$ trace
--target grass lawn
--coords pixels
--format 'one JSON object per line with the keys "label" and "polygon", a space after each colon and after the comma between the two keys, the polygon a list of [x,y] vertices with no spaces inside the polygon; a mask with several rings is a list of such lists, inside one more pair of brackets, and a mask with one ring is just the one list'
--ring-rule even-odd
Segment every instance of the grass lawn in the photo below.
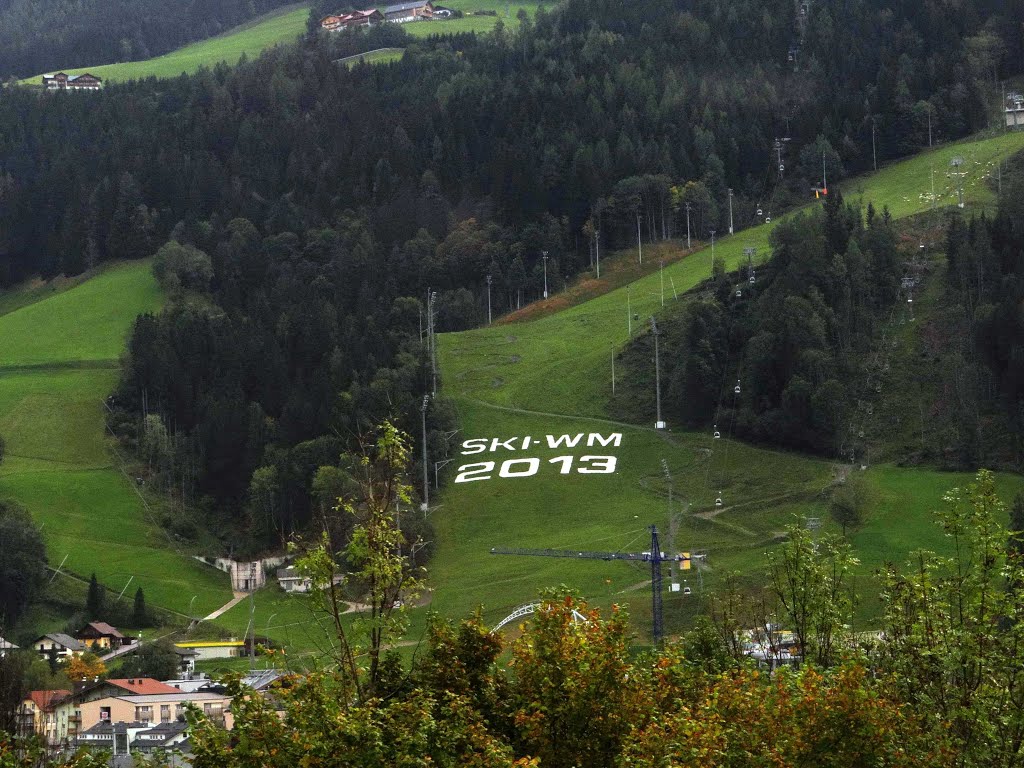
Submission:
{"label": "grass lawn", "polygon": [[361,63],[372,64],[386,63],[400,60],[404,54],[404,49],[400,48],[388,48],[369,52],[344,59],[342,61],[347,67],[351,68]]}
{"label": "grass lawn", "polygon": [[[535,457],[541,460],[535,476],[503,479],[492,469],[490,480],[447,484],[432,515],[439,544],[430,575],[436,587],[434,606],[444,614],[460,615],[483,603],[487,619],[495,622],[546,586],[566,582],[598,602],[628,601],[640,633],[649,625],[649,571],[629,563],[490,555],[491,546],[644,551],[651,546],[646,526],[656,523],[667,541],[667,489],[660,462],[665,458],[674,477],[674,498],[679,508],[688,503],[675,544],[663,543],[664,550],[705,549],[710,553],[704,583],[711,586],[730,570],[752,575],[763,570],[764,552],[798,516],[821,517],[826,531],[836,530],[827,513],[827,493],[834,471],[830,462],[713,439],[708,434],[658,433],[651,428],[608,424],[605,406],[611,387],[611,356],[628,341],[628,308],[639,318],[632,323],[633,334],[645,331],[647,316],[662,312],[662,279],[667,303],[711,274],[711,249],[704,246],[687,255],[678,245],[664,244],[659,252],[645,247],[648,274],[623,285],[623,273],[612,270],[599,281],[588,275],[568,297],[558,294],[518,315],[522,319],[440,338],[440,358],[446,394],[456,402],[462,429],[457,440],[621,431],[623,436],[619,449],[562,449],[558,455],[615,454],[616,472],[610,475],[559,474],[548,448],[509,452],[506,448],[463,457],[453,445],[450,472],[469,462]],[[868,595],[876,591],[872,573],[886,560],[902,561],[916,547],[942,548],[931,514],[946,489],[969,481],[969,476],[879,465],[866,473],[880,500],[873,516],[854,538]],[[994,162],[1024,148],[1024,134],[1017,133],[943,147],[842,185],[844,195],[904,217],[931,208],[931,166],[942,167],[956,153],[966,158],[965,197],[972,210],[992,205],[993,196],[984,181],[994,170]],[[732,270],[742,261],[745,246],[757,247],[759,260],[769,257],[768,236],[778,220],[718,240],[714,252]],[[697,589],[691,598],[666,592],[666,626],[678,628],[701,604]],[[936,172],[938,205],[949,205],[953,182]],[[870,622],[877,614],[878,602],[867,599],[860,609],[860,620]],[[1020,478],[1002,478],[1003,488],[1020,487]],[[713,506],[719,490],[724,507]],[[663,276],[655,265],[666,259]]]}
{"label": "grass lawn", "polygon": [[[211,67],[222,61],[235,65],[243,54],[250,58],[256,57],[265,49],[275,45],[291,43],[305,31],[309,12],[306,4],[274,11],[213,38],[197,42],[152,59],[63,70],[70,74],[92,73],[110,82],[124,81],[149,77],[168,78],[195,72],[201,67]],[[20,82],[35,85],[41,82],[42,73]]]}
{"label": "grass lawn", "polygon": [[130,595],[141,585],[150,604],[184,613],[195,594],[195,613],[212,611],[230,598],[226,576],[176,551],[161,530],[149,520],[136,490],[117,468],[105,436],[103,401],[117,383],[118,361],[136,314],[159,310],[162,300],[148,261],[111,266],[85,282],[68,287],[60,283],[52,289],[36,284],[25,287],[30,294],[19,301],[16,294],[4,294],[0,322],[0,430],[8,453],[0,469],[0,496],[24,505],[42,527],[50,564],[56,566],[68,556],[63,569],[87,578],[93,571],[108,588],[119,591],[131,577]]}
{"label": "grass lawn", "polygon": [[73,289],[0,316],[0,368],[24,367],[57,364],[82,367],[99,362],[116,364],[124,350],[125,336],[139,313],[158,311],[162,302],[160,291],[150,273],[151,265],[147,260],[107,270]]}

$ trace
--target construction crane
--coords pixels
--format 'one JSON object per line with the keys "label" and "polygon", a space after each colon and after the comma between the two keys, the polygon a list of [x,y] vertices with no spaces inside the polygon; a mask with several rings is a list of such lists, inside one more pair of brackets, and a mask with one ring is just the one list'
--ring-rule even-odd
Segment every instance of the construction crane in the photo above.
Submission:
{"label": "construction crane", "polygon": [[705,556],[683,552],[676,555],[667,555],[660,550],[658,530],[653,524],[650,528],[651,536],[651,550],[642,552],[617,552],[572,550],[508,548],[496,547],[490,550],[491,554],[532,556],[586,559],[629,561],[651,563],[651,575],[653,635],[655,644],[659,644],[663,637],[662,584],[661,563],[666,562],[680,562],[682,570],[690,570],[691,562],[702,560]]}

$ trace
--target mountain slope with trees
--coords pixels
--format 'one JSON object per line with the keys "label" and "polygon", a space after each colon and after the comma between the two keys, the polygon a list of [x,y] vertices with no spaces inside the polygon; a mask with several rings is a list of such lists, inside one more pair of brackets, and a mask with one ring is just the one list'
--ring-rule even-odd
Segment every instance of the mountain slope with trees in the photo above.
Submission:
{"label": "mountain slope with trees", "polygon": [[[510,30],[409,43],[402,62],[348,70],[331,62],[355,49],[393,44],[393,24],[359,35],[317,36],[234,69],[220,67],[190,77],[49,97],[9,88],[0,101],[0,284],[32,275],[74,274],[107,259],[142,259],[166,248],[176,300],[165,314],[139,320],[130,342],[131,357],[112,424],[126,443],[143,451],[163,484],[203,508],[218,510],[229,530],[257,519],[252,546],[271,545],[309,521],[317,506],[312,479],[339,445],[387,414],[411,429],[428,377],[418,340],[426,289],[436,292],[437,331],[470,327],[484,320],[489,274],[494,308],[499,314],[539,295],[546,272],[554,286],[587,268],[595,250],[672,237],[685,232],[687,204],[698,236],[727,227],[730,188],[737,222],[748,225],[806,198],[824,157],[829,179],[869,167],[873,126],[881,161],[927,145],[929,115],[935,139],[947,140],[987,124],[994,95],[991,77],[1017,71],[1022,8],[978,1],[965,8],[862,0],[840,6],[812,3],[805,21],[783,0],[609,3],[602,0],[571,0]],[[786,175],[779,184],[772,138],[786,135]],[[431,441],[443,433],[452,416],[432,412]],[[800,42],[797,62],[786,56]]]}

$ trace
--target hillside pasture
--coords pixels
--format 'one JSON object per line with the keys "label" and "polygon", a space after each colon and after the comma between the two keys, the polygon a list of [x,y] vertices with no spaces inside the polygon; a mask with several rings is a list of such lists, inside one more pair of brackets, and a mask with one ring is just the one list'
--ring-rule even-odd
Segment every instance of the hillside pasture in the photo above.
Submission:
{"label": "hillside pasture", "polygon": [[163,301],[148,261],[112,266],[77,285],[50,291],[38,283],[25,287],[31,293],[19,301],[15,292],[0,298],[10,310],[0,316],[0,434],[6,442],[6,458],[0,466],[0,495],[25,507],[42,527],[50,564],[87,579],[92,572],[110,589],[119,590],[131,579],[131,594],[141,585],[151,605],[184,613],[195,595],[194,612],[207,613],[231,598],[225,575],[176,551],[174,543],[151,518],[131,480],[122,473],[105,434],[104,400],[115,386],[127,335],[138,313],[158,311]]}

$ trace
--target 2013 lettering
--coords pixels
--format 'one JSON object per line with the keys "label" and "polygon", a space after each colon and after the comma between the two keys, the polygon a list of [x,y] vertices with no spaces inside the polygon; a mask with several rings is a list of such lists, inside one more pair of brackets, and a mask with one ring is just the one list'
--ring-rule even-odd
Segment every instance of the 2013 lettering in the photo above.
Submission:
{"label": "2013 lettering", "polygon": [[[541,463],[540,458],[517,458],[503,461],[498,468],[498,478],[518,478],[534,476],[540,471]],[[617,464],[617,457],[601,455],[584,455],[579,458],[579,465],[575,467],[575,472],[581,474],[614,474]],[[460,466],[454,483],[466,483],[492,479],[497,462],[485,461]],[[547,460],[547,464],[558,465],[559,474],[566,475],[572,473],[577,456],[565,455]]]}

